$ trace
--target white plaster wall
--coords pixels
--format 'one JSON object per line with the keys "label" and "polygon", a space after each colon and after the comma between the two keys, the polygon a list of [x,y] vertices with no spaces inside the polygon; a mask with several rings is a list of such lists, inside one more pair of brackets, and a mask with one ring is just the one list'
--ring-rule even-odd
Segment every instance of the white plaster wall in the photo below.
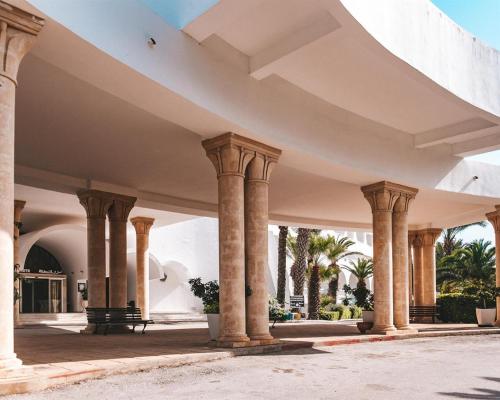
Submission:
{"label": "white plaster wall", "polygon": [[[201,312],[202,302],[191,294],[188,282],[190,278],[201,277],[203,281],[218,280],[218,219],[203,217],[153,229],[150,233],[150,308],[151,312],[174,313],[184,313]],[[70,305],[69,311],[75,312],[80,311],[80,301],[76,288],[77,281],[87,277],[86,229],[80,226],[60,225],[20,236],[22,264],[31,246],[36,243],[50,251],[60,262],[68,279],[68,298]],[[278,245],[277,227],[270,225],[268,241],[269,251],[268,257],[269,261],[267,273],[268,277],[268,291],[271,296],[276,296]],[[128,300],[135,300],[136,282],[136,254],[135,231],[130,226],[128,230],[127,257],[128,279]],[[287,277],[286,298],[288,299],[293,287],[289,274],[292,261],[287,259]],[[339,300],[343,296],[342,288],[345,283],[351,281],[349,273],[344,270],[339,283]],[[370,247],[365,243],[358,241],[354,247],[365,254],[370,255]],[[354,238],[366,238],[366,233],[349,233]],[[165,275],[167,279],[162,281]]]}

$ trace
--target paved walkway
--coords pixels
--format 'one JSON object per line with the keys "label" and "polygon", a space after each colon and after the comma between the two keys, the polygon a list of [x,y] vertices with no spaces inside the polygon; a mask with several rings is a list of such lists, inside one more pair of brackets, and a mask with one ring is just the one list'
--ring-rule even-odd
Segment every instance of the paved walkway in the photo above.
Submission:
{"label": "paved walkway", "polygon": [[301,399],[405,400],[438,399],[500,399],[500,378],[498,374],[498,361],[500,357],[500,335],[468,336],[367,343],[339,348],[333,347],[319,347],[312,349],[303,349],[264,355],[224,359],[176,368],[163,368],[140,373],[109,377],[29,395],[17,396],[11,400],[89,400],[141,399],[154,400],[175,399],[224,400],[269,399],[278,400]]}
{"label": "paved walkway", "polygon": [[[271,333],[277,338],[282,339],[282,344],[274,346],[231,350],[217,348],[208,342],[208,330],[205,322],[170,324],[158,324],[150,327],[145,335],[135,334],[103,335],[79,335],[80,326],[66,327],[33,327],[16,330],[16,352],[26,365],[32,368],[31,372],[36,378],[28,381],[16,379],[14,387],[10,382],[0,382],[0,394],[32,390],[104,376],[151,369],[159,367],[169,367],[242,355],[256,354],[271,351],[302,349],[316,347],[400,339],[407,338],[376,335],[360,335],[353,321],[323,322],[277,324]],[[418,336],[431,336],[500,333],[500,329],[484,328],[479,329],[474,325],[435,324],[437,325],[414,325],[420,332]]]}

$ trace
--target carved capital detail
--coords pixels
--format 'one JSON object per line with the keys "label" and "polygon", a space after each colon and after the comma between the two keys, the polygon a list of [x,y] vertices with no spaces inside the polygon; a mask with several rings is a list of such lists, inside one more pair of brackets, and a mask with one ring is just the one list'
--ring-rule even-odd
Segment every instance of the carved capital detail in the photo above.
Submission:
{"label": "carved capital detail", "polygon": [[423,229],[418,231],[419,234],[422,238],[423,243],[421,244],[424,246],[435,246],[437,240],[441,234],[442,233],[442,229],[438,228],[430,228],[426,229]]}
{"label": "carved capital detail", "polygon": [[273,160],[277,161],[282,151],[233,133],[227,133],[211,139],[204,140],[202,144],[206,151],[207,156],[212,162],[216,170],[218,178],[225,175],[235,175],[244,177],[249,163],[258,155],[262,158],[263,163],[257,162],[256,171],[258,171],[258,165],[262,163],[262,169],[260,173],[256,172],[257,174],[262,179],[268,179],[270,172],[270,164]]}
{"label": "carved capital detail", "polygon": [[423,246],[423,236],[421,232],[417,231],[410,231],[409,234],[409,243],[415,248],[419,248]]}
{"label": "carved capital detail", "polygon": [[17,85],[17,73],[21,61],[34,44],[37,36],[44,24],[44,20],[0,0],[0,58],[1,62],[0,69],[0,75],[5,77]]}
{"label": "carved capital detail", "polygon": [[148,235],[151,227],[153,224],[155,220],[153,218],[143,217],[135,217],[130,220],[134,227],[137,235]]}
{"label": "carved capital detail", "polygon": [[251,161],[248,166],[247,169],[246,177],[248,181],[256,181],[265,183],[269,183],[270,176],[275,164],[277,163],[278,159],[274,157],[260,153],[256,153],[255,157]]}
{"label": "carved capital detail", "polygon": [[371,206],[372,212],[407,212],[410,202],[417,194],[418,190],[413,188],[385,181],[382,181],[377,183],[361,187],[361,190]]}
{"label": "carved capital detail", "polygon": [[495,233],[500,233],[500,205],[495,205],[496,211],[491,212],[486,214],[486,216],[488,220],[492,225],[494,229]]}
{"label": "carved capital detail", "polygon": [[85,190],[77,193],[80,203],[85,209],[87,214],[87,218],[105,218],[107,213],[109,209],[113,203],[113,199],[109,193],[96,190]]}
{"label": "carved capital detail", "polygon": [[21,220],[21,214],[25,206],[26,202],[27,201],[19,200],[14,200],[14,222],[20,224]]}
{"label": "carved capital detail", "polygon": [[113,197],[113,202],[107,213],[110,221],[116,221],[127,222],[130,212],[134,206],[137,199],[134,197],[125,196],[121,195],[117,195]]}

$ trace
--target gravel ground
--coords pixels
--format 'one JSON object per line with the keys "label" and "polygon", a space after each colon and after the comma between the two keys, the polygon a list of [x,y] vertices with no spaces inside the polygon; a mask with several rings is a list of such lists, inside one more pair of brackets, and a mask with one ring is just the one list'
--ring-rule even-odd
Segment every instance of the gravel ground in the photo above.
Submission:
{"label": "gravel ground", "polygon": [[111,400],[124,399],[232,399],[287,399],[355,399],[380,400],[397,399],[500,399],[500,335],[452,337],[360,344],[287,352],[279,354],[232,358],[203,364],[111,377],[33,394],[5,397],[13,400],[44,399],[57,400],[88,399]]}

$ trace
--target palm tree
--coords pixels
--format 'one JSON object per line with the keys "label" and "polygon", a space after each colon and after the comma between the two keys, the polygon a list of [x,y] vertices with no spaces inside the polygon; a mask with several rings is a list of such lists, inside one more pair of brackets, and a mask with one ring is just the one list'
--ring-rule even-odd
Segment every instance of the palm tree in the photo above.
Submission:
{"label": "palm tree", "polygon": [[326,254],[335,239],[335,238],[329,235],[327,237],[323,237],[318,233],[314,233],[310,237],[308,252],[309,281],[308,294],[308,318],[312,320],[319,319],[320,296],[321,274],[321,270],[326,268],[325,262],[327,259]]}
{"label": "palm tree", "polygon": [[479,283],[485,283],[494,285],[495,265],[495,247],[492,246],[491,242],[481,239],[471,242],[464,247],[456,250],[450,255],[443,258],[438,277],[442,284],[452,288],[463,286],[466,282]]}
{"label": "palm tree", "polygon": [[278,267],[277,290],[277,300],[279,304],[284,305],[285,301],[286,277],[286,264],[287,248],[288,226],[279,226],[278,252]]}
{"label": "palm tree", "polygon": [[335,300],[338,287],[338,281],[340,270],[341,270],[340,261],[347,257],[354,255],[361,255],[361,252],[352,252],[347,250],[356,243],[347,237],[340,237],[340,235],[336,237],[332,237],[332,242],[326,253],[326,255],[329,261],[329,269],[331,270],[331,274],[329,284],[328,294]]}
{"label": "palm tree", "polygon": [[294,263],[292,267],[291,276],[293,280],[294,284],[294,295],[303,295],[304,291],[305,277],[307,266],[307,253],[308,249],[311,230],[307,228],[299,228],[295,244],[294,253],[295,251]]}
{"label": "palm tree", "polygon": [[356,287],[366,286],[366,280],[373,276],[373,264],[371,258],[365,257],[367,258],[359,258],[356,262],[350,261],[350,265],[343,268],[348,271],[357,278],[358,281]]}
{"label": "palm tree", "polygon": [[446,229],[443,232],[441,236],[441,244],[444,256],[449,256],[457,249],[463,247],[463,241],[457,238],[458,234],[470,227],[475,226],[486,227],[486,221],[479,221],[479,222],[468,224]]}

